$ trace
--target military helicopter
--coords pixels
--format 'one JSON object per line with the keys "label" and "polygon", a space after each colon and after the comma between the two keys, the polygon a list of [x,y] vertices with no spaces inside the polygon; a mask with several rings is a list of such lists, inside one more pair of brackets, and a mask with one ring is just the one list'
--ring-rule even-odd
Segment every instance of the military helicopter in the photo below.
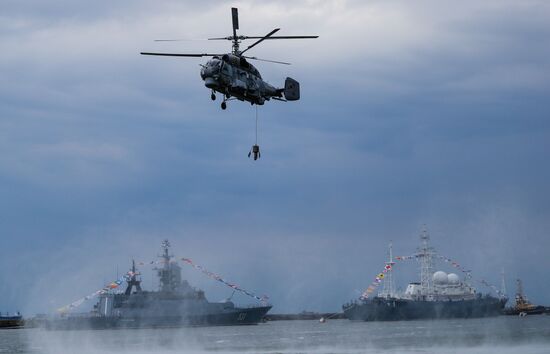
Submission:
{"label": "military helicopter", "polygon": [[[208,40],[232,40],[232,52],[227,54],[169,53],[140,52],[144,55],[164,56],[185,57],[212,57],[207,63],[203,65],[200,74],[207,88],[211,89],[211,99],[216,101],[216,92],[221,93],[223,98],[221,107],[224,111],[227,107],[226,101],[236,99],[249,102],[253,105],[262,105],[271,99],[282,101],[294,101],[300,99],[300,90],[299,83],[290,77],[286,77],[284,88],[277,88],[264,81],[260,73],[248,60],[255,60],[281,64],[290,65],[290,63],[263,59],[251,56],[244,56],[245,53],[265,40],[284,39],[311,39],[318,38],[318,36],[272,36],[281,29],[276,28],[264,36],[250,36],[236,35],[239,28],[238,13],[238,8],[232,8],[233,35],[228,37],[208,38]],[[241,51],[240,46],[241,40],[256,39],[258,40]],[[176,41],[174,40],[166,39],[156,41]]]}

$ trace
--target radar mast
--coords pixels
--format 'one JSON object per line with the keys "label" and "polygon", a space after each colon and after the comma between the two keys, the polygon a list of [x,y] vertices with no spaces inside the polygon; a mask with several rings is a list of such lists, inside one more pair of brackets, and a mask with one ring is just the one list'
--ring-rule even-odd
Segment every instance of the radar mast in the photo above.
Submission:
{"label": "radar mast", "polygon": [[133,261],[132,259],[132,267],[129,273],[128,272],[129,277],[126,278],[127,283],[127,287],[125,291],[126,296],[127,295],[131,295],[132,290],[135,285],[136,291],[138,293],[143,292],[140,284],[142,279],[138,279],[137,276],[140,275],[136,268],[134,259]]}
{"label": "radar mast", "polygon": [[170,243],[166,238],[161,244],[162,252],[158,257],[162,259],[162,267],[157,268],[158,274],[160,281],[160,291],[165,292],[170,292],[174,290],[174,280],[172,269],[170,262],[172,257],[169,253]]}
{"label": "radar mast", "polygon": [[432,294],[432,290],[433,286],[432,282],[432,278],[434,271],[434,262],[433,257],[435,253],[434,249],[429,245],[430,237],[428,233],[425,224],[423,230],[420,236],[421,242],[421,246],[418,251],[418,257],[420,258],[421,266],[421,295],[427,295]]}
{"label": "radar mast", "polygon": [[389,260],[385,264],[385,268],[386,272],[384,277],[383,290],[381,296],[388,298],[392,298],[396,296],[394,292],[395,289],[393,277],[393,268],[395,263],[393,260],[393,246],[392,242],[390,242],[388,251],[389,255]]}
{"label": "radar mast", "polygon": [[503,268],[501,271],[501,288],[500,292],[501,292],[500,296],[504,298],[505,297],[507,297],[507,290],[506,288],[505,273]]}

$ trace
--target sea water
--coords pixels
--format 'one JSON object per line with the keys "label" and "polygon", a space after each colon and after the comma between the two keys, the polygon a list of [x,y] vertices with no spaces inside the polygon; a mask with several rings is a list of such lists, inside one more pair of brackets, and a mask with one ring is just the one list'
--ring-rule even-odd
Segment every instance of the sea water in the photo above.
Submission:
{"label": "sea water", "polygon": [[150,353],[154,354],[175,353],[441,353],[495,353],[550,354],[550,316],[541,315],[524,317],[506,316],[482,319],[438,320],[387,322],[353,322],[346,320],[328,320],[325,324],[318,321],[277,321],[251,326],[204,327],[198,328],[116,330],[74,331],[50,331],[39,329],[0,330],[0,353],[66,354],[73,353],[93,354],[98,353]]}

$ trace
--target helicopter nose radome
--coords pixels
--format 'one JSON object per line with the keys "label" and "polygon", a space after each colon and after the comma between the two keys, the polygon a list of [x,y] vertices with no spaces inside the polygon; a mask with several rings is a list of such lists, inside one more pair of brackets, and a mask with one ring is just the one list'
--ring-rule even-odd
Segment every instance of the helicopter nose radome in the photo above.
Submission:
{"label": "helicopter nose radome", "polygon": [[218,85],[215,79],[211,77],[207,77],[203,80],[205,81],[205,86],[208,88],[212,89],[217,87]]}

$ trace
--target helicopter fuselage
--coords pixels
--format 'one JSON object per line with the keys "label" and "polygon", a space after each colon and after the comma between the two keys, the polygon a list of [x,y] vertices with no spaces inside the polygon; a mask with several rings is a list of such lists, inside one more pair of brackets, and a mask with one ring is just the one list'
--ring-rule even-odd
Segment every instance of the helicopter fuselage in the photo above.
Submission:
{"label": "helicopter fuselage", "polygon": [[[283,89],[279,89],[271,85],[263,80],[258,70],[244,58],[233,54],[226,54],[222,56],[215,56],[204,65],[203,64],[200,74],[206,86],[214,92],[218,92],[224,95],[224,101],[233,97],[242,101],[247,101],[252,104],[263,105],[265,101],[274,98],[281,99],[283,96]],[[213,93],[213,99],[215,98]]]}
{"label": "helicopter fuselage", "polygon": [[[236,99],[249,102],[253,104],[262,105],[271,99],[283,101],[296,101],[300,99],[300,83],[288,76],[285,80],[283,88],[277,88],[264,81],[259,72],[247,59],[290,65],[290,63],[258,58],[254,56],[246,56],[245,53],[265,40],[288,39],[311,39],[318,38],[318,36],[273,36],[281,29],[277,27],[264,36],[250,36],[236,35],[239,28],[238,8],[231,8],[233,31],[231,36],[224,37],[208,38],[208,40],[229,40],[233,42],[231,53],[224,54],[192,53],[141,52],[142,55],[166,56],[171,57],[213,57],[207,63],[203,65],[200,74],[207,88],[211,89],[211,99],[216,100],[216,92],[223,94],[221,107],[224,111],[227,107],[226,101]],[[257,39],[254,43],[241,50],[240,42],[249,39]],[[171,39],[161,39],[160,41],[175,41]]]}

